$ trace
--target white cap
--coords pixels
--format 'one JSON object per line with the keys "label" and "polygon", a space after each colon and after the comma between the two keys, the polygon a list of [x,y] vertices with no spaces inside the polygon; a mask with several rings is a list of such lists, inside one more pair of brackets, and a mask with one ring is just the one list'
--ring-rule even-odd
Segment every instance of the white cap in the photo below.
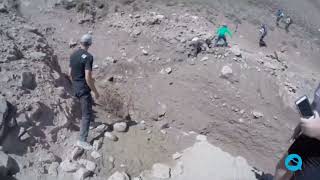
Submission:
{"label": "white cap", "polygon": [[92,35],[90,34],[86,34],[82,36],[80,40],[81,43],[85,43],[84,44],[89,46],[92,45]]}

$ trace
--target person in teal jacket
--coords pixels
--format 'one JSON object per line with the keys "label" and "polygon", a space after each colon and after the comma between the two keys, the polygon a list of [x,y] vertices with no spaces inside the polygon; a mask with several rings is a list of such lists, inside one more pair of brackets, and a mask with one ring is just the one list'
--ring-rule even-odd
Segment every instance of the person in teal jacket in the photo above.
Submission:
{"label": "person in teal jacket", "polygon": [[228,45],[226,37],[226,33],[227,34],[231,37],[232,37],[232,33],[231,32],[226,24],[223,25],[218,28],[217,33],[218,38],[217,38],[215,43],[215,47],[217,47],[219,42],[222,40],[224,40],[224,44],[221,46],[223,46],[227,47]]}

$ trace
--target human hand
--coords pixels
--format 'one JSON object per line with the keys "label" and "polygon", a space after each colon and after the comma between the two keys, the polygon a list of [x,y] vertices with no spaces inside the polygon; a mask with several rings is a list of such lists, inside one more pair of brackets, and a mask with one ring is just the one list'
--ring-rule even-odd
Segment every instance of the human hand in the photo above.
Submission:
{"label": "human hand", "polygon": [[318,113],[316,112],[315,112],[313,117],[307,118],[309,119],[302,118],[301,121],[301,130],[303,134],[309,137],[318,139],[319,141],[320,139],[320,118]]}

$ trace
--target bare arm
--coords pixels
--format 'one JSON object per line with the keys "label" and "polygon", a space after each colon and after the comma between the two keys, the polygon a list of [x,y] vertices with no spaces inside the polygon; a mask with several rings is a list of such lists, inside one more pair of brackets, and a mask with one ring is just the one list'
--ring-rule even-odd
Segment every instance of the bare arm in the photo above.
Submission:
{"label": "bare arm", "polygon": [[92,71],[90,70],[85,70],[85,76],[86,82],[91,90],[92,90],[97,100],[99,98],[99,94],[96,88],[94,83],[94,79],[92,77]]}

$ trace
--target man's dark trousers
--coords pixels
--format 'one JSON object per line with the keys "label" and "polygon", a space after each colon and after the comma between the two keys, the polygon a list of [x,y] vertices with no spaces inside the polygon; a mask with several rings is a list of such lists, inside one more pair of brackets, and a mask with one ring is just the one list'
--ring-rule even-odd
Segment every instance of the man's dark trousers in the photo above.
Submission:
{"label": "man's dark trousers", "polygon": [[80,141],[86,141],[88,136],[90,124],[91,121],[93,121],[93,113],[92,109],[93,101],[91,94],[92,93],[86,93],[81,96],[77,98],[79,99],[81,104],[82,118],[80,124]]}

